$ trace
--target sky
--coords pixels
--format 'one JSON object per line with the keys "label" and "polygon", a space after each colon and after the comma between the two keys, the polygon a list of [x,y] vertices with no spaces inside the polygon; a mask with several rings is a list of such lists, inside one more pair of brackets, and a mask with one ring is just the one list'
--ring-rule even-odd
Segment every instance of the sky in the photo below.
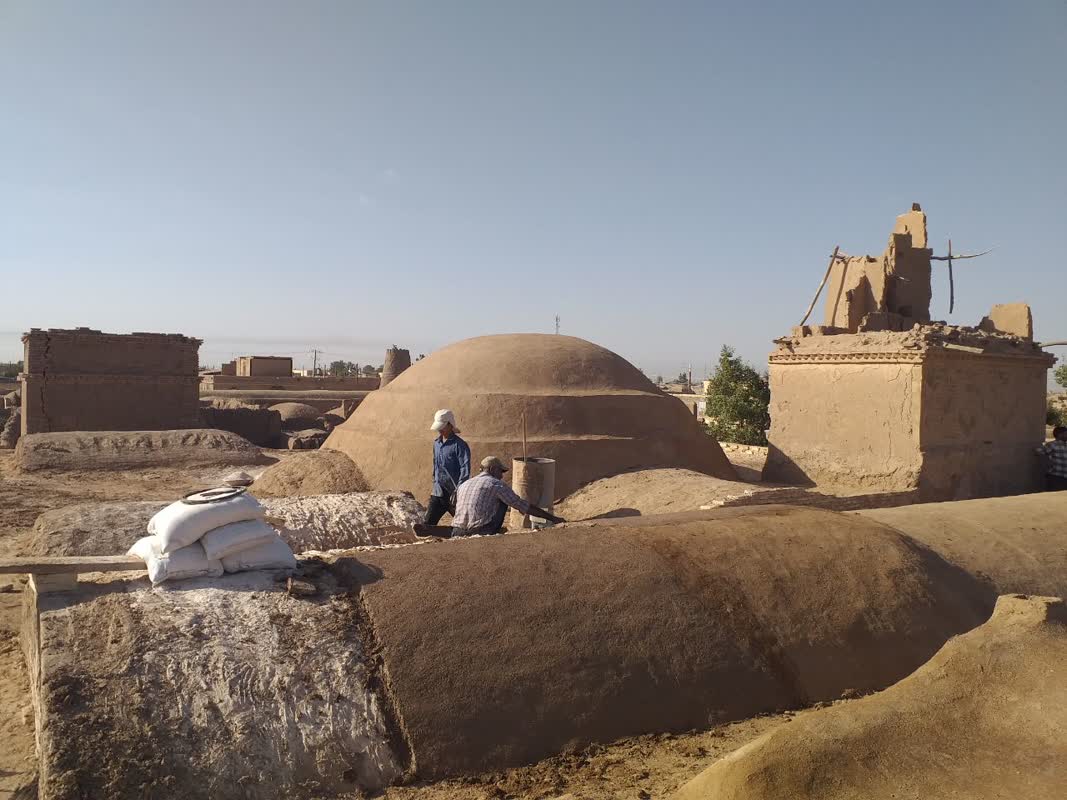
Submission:
{"label": "sky", "polygon": [[933,317],[975,325],[995,302],[1029,301],[1038,339],[1067,339],[1064,221],[1067,215],[1067,4],[1061,0],[907,3],[530,0],[345,2],[0,0],[0,361],[21,357],[20,333],[34,326],[178,332],[202,338],[201,363],[210,366],[240,354],[292,354],[298,367],[319,358],[379,363],[391,343],[424,354],[460,338],[497,333],[559,330],[614,349],[653,376],[710,368],[725,343],[762,368],[775,339],[800,321],[836,244],[849,254],[882,253],[896,215],[921,202],[935,252],[996,250],[957,266],[957,304],[949,318],[946,270],[935,264]]}

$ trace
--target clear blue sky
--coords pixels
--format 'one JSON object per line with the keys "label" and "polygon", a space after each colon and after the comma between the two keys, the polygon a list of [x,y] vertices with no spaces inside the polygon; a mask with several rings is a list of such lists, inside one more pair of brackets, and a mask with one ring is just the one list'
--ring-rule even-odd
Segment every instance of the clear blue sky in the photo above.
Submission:
{"label": "clear blue sky", "polygon": [[[1067,5],[1061,0],[920,3],[798,2],[193,2],[0,0],[0,359],[19,356],[18,333],[33,326],[181,332],[206,339],[200,360],[210,364],[240,353],[327,351],[327,357],[378,363],[390,342],[424,353],[455,339],[492,332],[551,331],[558,312],[563,330],[615,349],[651,374],[675,374],[690,361],[699,373],[725,342],[762,365],[773,339],[799,320],[836,244],[851,253],[881,253],[896,214],[921,201],[936,250],[998,248],[993,255],[959,265],[956,322],[974,325],[993,302],[1028,300],[1033,304],[1038,338],[1067,338],[1064,292],[1067,287]],[[934,316],[948,315],[944,271],[935,278]]]}

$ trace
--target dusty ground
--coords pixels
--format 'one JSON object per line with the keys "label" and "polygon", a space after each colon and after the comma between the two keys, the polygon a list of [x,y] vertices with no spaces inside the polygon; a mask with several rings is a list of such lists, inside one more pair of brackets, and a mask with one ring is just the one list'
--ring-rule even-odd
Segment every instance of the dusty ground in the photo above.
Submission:
{"label": "dusty ground", "polygon": [[[391,789],[385,797],[396,800],[418,797],[430,800],[464,800],[468,798],[553,797],[570,793],[575,798],[604,798],[652,796],[658,797],[692,777],[713,757],[729,751],[792,717],[788,716],[761,718],[688,735],[639,738],[552,759],[533,766],[467,781]],[[215,483],[235,467],[201,468],[156,468],[115,471],[88,470],[80,471],[16,473],[12,451],[0,451],[0,558],[22,551],[28,544],[34,523],[40,513],[78,503],[115,500],[141,500],[175,496]],[[36,760],[34,755],[33,718],[28,696],[28,681],[17,635],[21,602],[22,577],[0,576],[0,743],[0,800],[29,800],[36,797]],[[751,456],[731,454],[747,476],[754,477],[760,467]],[[297,454],[272,450],[271,456],[285,460]],[[265,466],[243,467],[254,476],[265,470]]]}
{"label": "dusty ground", "polygon": [[[388,789],[385,800],[480,800],[484,798],[664,798],[717,759],[765,733],[811,712],[753,719],[691,734],[640,737],[552,758],[531,766],[463,780]],[[160,468],[117,471],[97,471],[14,473],[12,453],[0,450],[0,557],[10,556],[26,544],[36,518],[44,511],[90,501],[135,500],[174,496],[215,483],[234,468]],[[29,706],[27,678],[16,633],[21,602],[21,579],[0,578],[0,800],[29,800],[36,797],[36,764],[34,755],[33,720]],[[678,501],[678,486],[650,486],[642,513],[684,510]],[[739,453],[729,453],[731,460],[745,478],[758,479],[761,458]],[[684,497],[682,506],[707,495],[698,479],[693,491]],[[263,466],[243,468],[255,475],[263,470]],[[274,451],[274,457],[289,458],[290,453]]]}
{"label": "dusty ground", "polygon": [[550,800],[643,800],[666,797],[716,759],[808,712],[754,718],[690,734],[645,736],[621,741],[605,746],[593,746],[583,751],[551,758],[530,766],[468,779],[390,788],[384,793],[384,800]]}
{"label": "dusty ground", "polygon": [[[81,502],[113,500],[131,500],[175,496],[216,482],[234,467],[145,469],[114,472],[94,470],[57,473],[45,470],[31,473],[16,473],[13,468],[14,452],[0,450],[0,557],[8,557],[27,545],[36,518],[42,512]],[[34,756],[33,719],[29,706],[28,681],[17,635],[20,614],[22,577],[0,575],[0,744],[0,800],[29,800],[36,797],[36,761]],[[254,475],[265,467],[259,466],[244,468]]]}
{"label": "dusty ground", "polygon": [[810,713],[794,725],[779,727],[744,750],[715,763],[678,794],[676,800],[773,800],[802,797],[814,800],[937,798],[1060,800],[1067,785],[1067,745],[1063,733],[1067,720],[1067,607],[1061,599],[1009,595],[1001,597],[989,622],[948,642],[928,663],[890,688],[851,703]]}

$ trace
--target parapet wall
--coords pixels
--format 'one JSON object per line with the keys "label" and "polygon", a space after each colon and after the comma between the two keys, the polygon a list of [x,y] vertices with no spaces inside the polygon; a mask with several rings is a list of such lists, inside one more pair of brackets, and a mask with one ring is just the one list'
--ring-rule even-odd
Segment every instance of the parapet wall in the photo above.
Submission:
{"label": "parapet wall", "polygon": [[255,390],[314,391],[328,390],[339,391],[367,391],[379,389],[380,377],[326,377],[281,376],[269,377],[233,375],[221,375],[206,375],[201,378],[201,387],[205,392],[225,390]]}
{"label": "parapet wall", "polygon": [[198,427],[198,351],[201,340],[180,335],[151,333],[109,334],[86,328],[72,330],[34,329],[22,337],[25,349],[24,372],[22,376],[22,433],[188,429]]}

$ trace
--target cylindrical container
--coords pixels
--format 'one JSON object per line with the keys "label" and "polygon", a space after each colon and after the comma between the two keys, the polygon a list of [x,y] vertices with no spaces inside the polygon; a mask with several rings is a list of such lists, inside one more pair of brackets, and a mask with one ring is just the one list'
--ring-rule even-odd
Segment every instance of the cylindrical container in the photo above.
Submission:
{"label": "cylindrical container", "polygon": [[[512,488],[515,493],[528,502],[551,513],[554,500],[556,463],[554,459],[529,457],[525,459],[516,457],[512,462]],[[508,528],[512,530],[531,527],[540,522],[548,522],[536,517],[532,518],[513,509],[510,512]]]}
{"label": "cylindrical container", "polygon": [[406,349],[401,349],[394,346],[386,350],[382,374],[379,388],[383,388],[405,370],[411,366],[410,352]]}

